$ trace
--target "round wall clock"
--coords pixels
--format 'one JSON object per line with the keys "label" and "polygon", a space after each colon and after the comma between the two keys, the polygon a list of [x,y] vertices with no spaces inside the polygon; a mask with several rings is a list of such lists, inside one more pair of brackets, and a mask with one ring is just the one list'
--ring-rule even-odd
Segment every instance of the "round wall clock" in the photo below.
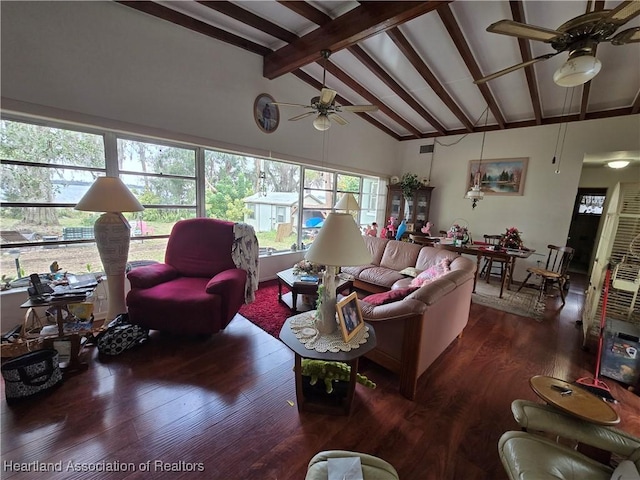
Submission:
{"label": "round wall clock", "polygon": [[255,98],[253,112],[256,123],[261,130],[266,133],[271,133],[275,131],[279,124],[279,108],[274,104],[275,100],[269,95],[265,93],[262,93]]}

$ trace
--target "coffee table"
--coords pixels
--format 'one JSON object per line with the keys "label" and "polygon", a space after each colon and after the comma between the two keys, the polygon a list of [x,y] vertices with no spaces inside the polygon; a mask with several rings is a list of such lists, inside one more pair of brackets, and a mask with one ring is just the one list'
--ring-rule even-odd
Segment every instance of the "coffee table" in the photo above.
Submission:
{"label": "coffee table", "polygon": [[534,392],[543,400],[550,405],[564,412],[589,422],[600,425],[611,426],[620,423],[620,418],[616,411],[607,403],[600,398],[581,387],[553,377],[539,375],[530,378],[530,385]]}
{"label": "coffee table", "polygon": [[[311,305],[305,304],[298,306],[298,295],[306,295],[317,296],[318,283],[306,283],[300,282],[300,276],[293,273],[294,268],[291,268],[277,273],[278,283],[278,300],[288,306],[293,313],[315,309],[315,304]],[[353,290],[353,281],[337,275],[335,279],[336,287],[336,294],[348,289],[350,294]],[[291,292],[283,294],[282,289],[283,283]]]}

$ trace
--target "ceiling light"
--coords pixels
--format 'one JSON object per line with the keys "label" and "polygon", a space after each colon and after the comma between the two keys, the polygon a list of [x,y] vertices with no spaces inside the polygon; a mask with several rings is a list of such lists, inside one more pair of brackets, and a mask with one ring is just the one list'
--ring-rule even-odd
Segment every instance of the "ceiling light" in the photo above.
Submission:
{"label": "ceiling light", "polygon": [[611,168],[618,169],[624,168],[624,167],[628,166],[630,162],[625,160],[617,160],[615,161],[611,161],[607,163],[607,166]]}
{"label": "ceiling light", "polygon": [[602,65],[600,61],[595,57],[590,55],[581,55],[569,59],[553,74],[553,79],[556,84],[563,87],[573,87],[584,84],[596,76],[600,70]]}
{"label": "ceiling light", "polygon": [[318,130],[320,131],[324,131],[330,128],[331,124],[331,123],[328,117],[324,114],[320,114],[313,122],[313,126]]}

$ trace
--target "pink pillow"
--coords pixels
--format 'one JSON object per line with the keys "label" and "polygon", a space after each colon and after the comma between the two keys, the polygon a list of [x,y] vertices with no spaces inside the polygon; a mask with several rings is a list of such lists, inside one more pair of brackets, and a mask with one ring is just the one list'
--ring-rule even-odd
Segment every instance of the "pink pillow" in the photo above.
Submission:
{"label": "pink pillow", "polygon": [[428,268],[421,273],[415,278],[411,282],[409,285],[411,287],[419,287],[426,283],[432,282],[434,280],[444,275],[450,271],[450,259],[444,257],[440,262],[433,266]]}
{"label": "pink pillow", "polygon": [[412,292],[418,288],[409,288],[390,290],[386,292],[379,293],[370,295],[361,300],[361,301],[377,306],[394,302],[402,299]]}

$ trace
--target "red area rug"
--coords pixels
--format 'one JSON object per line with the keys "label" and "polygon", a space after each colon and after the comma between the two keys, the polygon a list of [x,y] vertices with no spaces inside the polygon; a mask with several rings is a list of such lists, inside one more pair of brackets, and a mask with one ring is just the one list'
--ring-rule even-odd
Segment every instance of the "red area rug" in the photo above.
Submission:
{"label": "red area rug", "polygon": [[[259,284],[259,287],[255,294],[256,299],[253,303],[241,306],[239,313],[253,323],[274,337],[279,339],[279,332],[286,319],[293,315],[288,307],[278,301],[278,280],[269,280]],[[283,285],[283,294],[289,290]]]}

